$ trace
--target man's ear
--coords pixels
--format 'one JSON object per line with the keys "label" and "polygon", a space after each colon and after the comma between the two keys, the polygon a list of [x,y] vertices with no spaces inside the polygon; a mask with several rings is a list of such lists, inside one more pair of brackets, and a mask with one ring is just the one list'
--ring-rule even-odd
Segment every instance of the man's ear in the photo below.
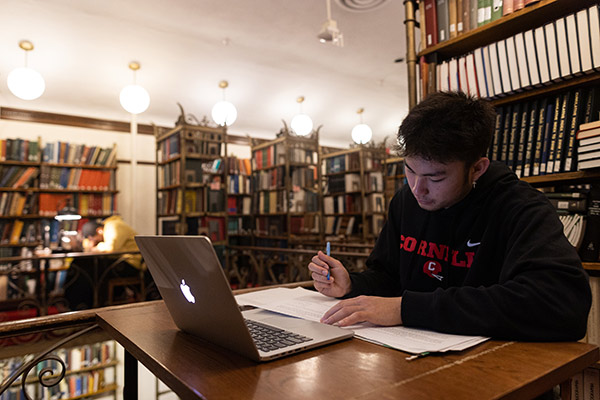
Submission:
{"label": "man's ear", "polygon": [[477,181],[487,170],[490,164],[490,160],[486,157],[482,157],[474,163],[471,167],[472,181]]}

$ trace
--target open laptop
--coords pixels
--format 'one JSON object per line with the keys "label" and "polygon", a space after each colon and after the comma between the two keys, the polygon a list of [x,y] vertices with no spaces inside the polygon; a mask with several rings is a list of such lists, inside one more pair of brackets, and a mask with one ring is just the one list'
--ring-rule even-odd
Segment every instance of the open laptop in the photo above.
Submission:
{"label": "open laptop", "polygon": [[179,329],[236,352],[256,361],[266,361],[352,337],[352,331],[337,327],[287,316],[260,309],[240,311],[211,242],[207,236],[153,236],[137,235],[135,239],[152,276],[176,325]]}

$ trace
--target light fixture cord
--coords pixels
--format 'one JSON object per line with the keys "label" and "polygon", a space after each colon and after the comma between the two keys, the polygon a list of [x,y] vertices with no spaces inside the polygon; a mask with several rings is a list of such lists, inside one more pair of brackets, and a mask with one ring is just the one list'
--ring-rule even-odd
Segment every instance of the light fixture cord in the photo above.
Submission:
{"label": "light fixture cord", "polygon": [[333,19],[331,17],[331,7],[330,0],[326,0],[327,10],[327,16],[328,20],[329,20]]}
{"label": "light fixture cord", "polygon": [[226,88],[223,88],[222,91],[222,95],[223,101],[226,101]]}
{"label": "light fixture cord", "polygon": [[26,50],[24,50],[24,65],[26,69],[28,66],[28,51]]}
{"label": "light fixture cord", "polygon": [[136,70],[132,70],[133,74],[133,85],[137,85],[137,82],[136,77],[137,79],[136,73],[137,71]]}

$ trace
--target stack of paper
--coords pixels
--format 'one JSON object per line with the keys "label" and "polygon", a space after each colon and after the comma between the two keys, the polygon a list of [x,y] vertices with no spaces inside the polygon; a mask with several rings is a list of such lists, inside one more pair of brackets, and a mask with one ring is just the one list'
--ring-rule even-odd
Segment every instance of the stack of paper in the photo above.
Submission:
{"label": "stack of paper", "polygon": [[[365,323],[347,328],[353,330],[356,337],[371,342],[411,353],[459,351],[490,339],[486,337],[445,334],[426,330],[400,326],[388,327],[381,327]],[[239,305],[249,305],[275,312],[312,321],[319,321],[325,312],[340,300],[328,297],[317,292],[301,288],[290,289],[284,288],[274,288],[238,295],[236,299]]]}

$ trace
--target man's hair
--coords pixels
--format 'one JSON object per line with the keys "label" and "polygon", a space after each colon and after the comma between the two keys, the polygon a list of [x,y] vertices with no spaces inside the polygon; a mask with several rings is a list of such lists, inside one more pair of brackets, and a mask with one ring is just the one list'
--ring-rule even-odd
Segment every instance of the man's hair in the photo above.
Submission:
{"label": "man's hair", "polygon": [[496,113],[492,105],[487,101],[470,96],[460,92],[437,92],[430,95],[414,107],[402,123],[398,132],[398,150],[401,156],[418,157],[432,161],[444,163],[455,161],[464,161],[467,166],[471,165],[481,157],[486,155],[492,139],[495,125]]}
{"label": "man's hair", "polygon": [[87,221],[82,227],[82,234],[83,238],[88,238],[91,236],[95,236],[97,232],[96,233],[97,229],[98,228],[103,226],[103,224],[97,221]]}

